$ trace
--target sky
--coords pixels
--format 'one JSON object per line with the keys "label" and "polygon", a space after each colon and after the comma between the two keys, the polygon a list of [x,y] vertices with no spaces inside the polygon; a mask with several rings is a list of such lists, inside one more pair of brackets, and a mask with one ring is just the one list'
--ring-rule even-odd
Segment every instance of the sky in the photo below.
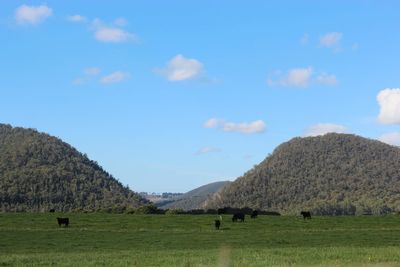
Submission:
{"label": "sky", "polygon": [[211,182],[235,179],[267,157],[278,145],[295,137],[315,136],[329,132],[350,133],[379,140],[394,145],[400,145],[400,26],[398,18],[399,1],[270,1],[184,0],[154,1],[143,0],[83,1],[60,0],[36,1],[1,0],[0,8],[0,123],[31,128],[57,136],[97,162],[122,183],[139,192],[184,192]]}

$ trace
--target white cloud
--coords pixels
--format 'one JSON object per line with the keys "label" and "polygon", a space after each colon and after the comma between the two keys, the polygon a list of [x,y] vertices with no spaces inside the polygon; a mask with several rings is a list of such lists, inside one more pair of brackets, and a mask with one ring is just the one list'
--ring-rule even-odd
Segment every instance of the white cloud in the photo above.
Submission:
{"label": "white cloud", "polygon": [[305,130],[304,135],[305,136],[314,136],[325,135],[325,134],[334,132],[335,133],[347,133],[350,131],[345,126],[329,123],[321,123],[319,124],[318,124],[311,126]]}
{"label": "white cloud", "polygon": [[96,18],[92,20],[91,24],[91,28],[94,30],[96,30],[98,28],[105,26],[105,25],[101,19],[97,18]]}
{"label": "white cloud", "polygon": [[323,85],[330,85],[332,86],[337,84],[337,79],[335,75],[324,73],[320,73],[316,78],[316,82]]}
{"label": "white cloud", "polygon": [[309,42],[309,36],[308,34],[304,34],[300,39],[300,43],[303,45],[307,45]]}
{"label": "white cloud", "polygon": [[300,87],[305,88],[313,84],[318,84],[328,86],[332,86],[338,83],[336,76],[332,74],[328,74],[324,72],[315,72],[311,66],[306,68],[296,68],[288,70],[287,73],[282,73],[280,70],[276,71],[268,78],[267,83],[270,86]]}
{"label": "white cloud", "polygon": [[82,85],[86,83],[87,79],[82,77],[78,78],[77,78],[72,81],[72,84],[75,85]]}
{"label": "white cloud", "polygon": [[121,18],[116,19],[111,25],[107,25],[97,18],[92,21],[91,25],[91,29],[94,30],[94,37],[99,41],[104,42],[115,43],[134,42],[139,41],[136,35],[125,30],[120,27],[127,24],[127,21],[125,19]]}
{"label": "white cloud", "polygon": [[87,20],[87,18],[83,16],[77,14],[75,15],[67,16],[67,20],[71,22],[86,22]]}
{"label": "white cloud", "polygon": [[340,44],[343,34],[339,32],[329,32],[320,37],[320,44],[323,46],[330,48],[337,48],[341,45]]}
{"label": "white cloud", "polygon": [[166,77],[170,81],[181,81],[191,79],[199,76],[203,71],[203,64],[196,59],[192,59],[186,58],[182,55],[179,54],[170,60],[165,67],[161,69],[157,69],[156,72]]}
{"label": "white cloud", "polygon": [[52,15],[52,9],[50,8],[46,5],[35,6],[21,5],[16,9],[15,14],[15,19],[18,24],[31,24],[35,25],[40,23]]}
{"label": "white cloud", "polygon": [[114,72],[101,78],[100,82],[104,84],[108,84],[117,83],[121,82],[129,78],[130,76],[131,75],[127,72],[119,71],[115,71],[117,72]]}
{"label": "white cloud", "polygon": [[301,68],[293,69],[289,71],[287,76],[283,81],[286,85],[291,86],[299,86],[304,87],[308,86],[309,82],[311,76],[313,71],[311,67],[307,67],[309,68]]}
{"label": "white cloud", "polygon": [[398,146],[400,145],[400,132],[393,132],[391,133],[387,133],[382,135],[379,139],[381,141],[388,144]]}
{"label": "white cloud", "polygon": [[247,123],[236,123],[228,122],[224,123],[223,128],[224,131],[229,132],[238,132],[247,134],[260,133],[264,132],[266,127],[266,125],[262,120],[258,120],[253,122]]}
{"label": "white cloud", "polygon": [[236,132],[246,134],[250,134],[261,133],[265,131],[266,130],[266,126],[265,122],[261,120],[257,120],[252,122],[240,122],[242,123],[227,122],[221,119],[213,118],[212,118],[208,120],[203,124],[204,129],[205,128],[217,128],[223,131],[228,132]]}
{"label": "white cloud", "polygon": [[82,85],[86,83],[91,80],[92,77],[95,76],[99,75],[101,71],[101,69],[97,67],[90,67],[83,70],[83,77],[76,78],[76,79],[72,81],[72,84],[75,85]]}
{"label": "white cloud", "polygon": [[126,26],[128,23],[126,19],[124,18],[118,18],[114,20],[114,24],[121,27]]}
{"label": "white cloud", "polygon": [[[91,21],[89,29],[94,32],[95,39],[101,42],[112,43],[138,42],[138,37],[134,34],[121,28],[128,24],[127,20],[123,18],[119,18],[115,19],[113,23],[106,24],[100,19],[96,18]],[[72,22],[86,22],[87,18],[83,16],[77,14],[77,15],[68,16],[67,19]]]}
{"label": "white cloud", "polygon": [[[309,68],[298,68],[290,69],[287,73],[275,80],[271,79],[268,79],[268,84],[272,86],[276,85],[283,86],[303,87],[307,87],[309,85],[310,81],[313,71],[312,67],[307,67]],[[278,75],[281,72],[277,72]]]}
{"label": "white cloud", "polygon": [[94,76],[100,74],[101,70],[100,68],[96,67],[92,67],[84,69],[84,74],[90,76]]}
{"label": "white cloud", "polygon": [[120,43],[124,42],[135,41],[136,39],[135,35],[124,30],[116,27],[103,27],[103,26],[96,29],[95,34],[95,38],[100,41],[103,42]]}
{"label": "white cloud", "polygon": [[378,118],[379,121],[384,124],[400,124],[400,88],[389,88],[382,90],[378,93],[377,98],[378,103],[380,106],[380,112]]}
{"label": "white cloud", "polygon": [[221,149],[214,147],[204,147],[200,149],[194,154],[197,155],[201,155],[210,153],[219,152],[221,151]]}
{"label": "white cloud", "polygon": [[206,121],[203,125],[204,128],[214,128],[218,127],[218,126],[220,122],[220,120],[216,118],[210,118],[210,119]]}

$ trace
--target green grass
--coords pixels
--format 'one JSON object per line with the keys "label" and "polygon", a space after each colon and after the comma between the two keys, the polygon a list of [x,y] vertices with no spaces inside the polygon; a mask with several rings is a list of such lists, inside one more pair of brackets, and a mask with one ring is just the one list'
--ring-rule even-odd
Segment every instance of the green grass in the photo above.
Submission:
{"label": "green grass", "polygon": [[[249,219],[244,223],[232,223],[229,216],[224,216],[221,230],[215,230],[213,224],[216,215],[180,215],[166,216],[162,215],[92,214],[73,214],[64,215],[58,214],[0,214],[0,266],[159,266],[341,266],[400,266],[400,216],[366,217],[318,217],[305,221],[298,217],[277,217],[261,216],[254,220]],[[70,220],[70,228],[58,227],[56,220],[58,216],[68,216]]]}

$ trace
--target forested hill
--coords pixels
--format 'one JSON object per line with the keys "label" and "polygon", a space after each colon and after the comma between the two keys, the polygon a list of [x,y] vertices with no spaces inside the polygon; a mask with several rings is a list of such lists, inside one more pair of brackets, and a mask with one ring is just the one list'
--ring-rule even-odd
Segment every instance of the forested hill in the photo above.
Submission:
{"label": "forested hill", "polygon": [[257,208],[276,211],[289,214],[297,214],[302,210],[310,210],[317,214],[381,214],[400,211],[400,148],[388,145],[378,141],[347,134],[332,134],[322,136],[301,138],[295,138],[277,147],[272,154],[259,164],[222,190],[207,202],[207,207],[224,207],[224,206]]}
{"label": "forested hill", "polygon": [[103,169],[95,162],[66,143],[55,137],[50,136],[32,129],[16,128],[0,123],[0,211],[44,211],[52,209],[59,211],[69,211],[77,209],[92,210],[116,208],[134,208],[146,201],[124,186]]}
{"label": "forested hill", "polygon": [[211,196],[220,190],[225,186],[231,182],[227,181],[219,181],[221,182],[216,182],[208,184],[202,186],[192,190],[180,196],[168,201],[157,203],[156,204],[159,208],[166,209],[177,209],[190,210],[199,209],[203,208],[204,202]]}

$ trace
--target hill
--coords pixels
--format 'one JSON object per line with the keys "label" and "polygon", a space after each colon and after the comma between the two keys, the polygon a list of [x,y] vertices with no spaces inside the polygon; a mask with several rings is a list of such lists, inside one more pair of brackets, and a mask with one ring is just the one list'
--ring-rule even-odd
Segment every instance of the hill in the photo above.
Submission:
{"label": "hill", "polygon": [[295,138],[278,146],[270,156],[208,200],[206,206],[215,208],[224,206],[241,207],[245,206],[267,210],[275,210],[282,213],[297,214],[302,210],[310,210],[315,214],[337,215],[344,214],[382,214],[400,211],[400,148],[380,142],[349,134],[337,134],[331,133],[323,136],[300,138]]}
{"label": "hill", "polygon": [[205,201],[214,194],[221,190],[224,186],[230,183],[229,181],[222,181],[220,182],[216,182],[201,186],[186,193],[174,199],[164,202],[156,203],[157,207],[164,209],[181,209],[186,210],[201,209],[203,206]]}
{"label": "hill", "polygon": [[45,211],[51,209],[58,211],[70,211],[76,209],[94,210],[101,209],[136,207],[146,201],[120,183],[95,162],[66,143],[59,139],[32,129],[14,128],[9,125],[0,124],[0,211]]}

